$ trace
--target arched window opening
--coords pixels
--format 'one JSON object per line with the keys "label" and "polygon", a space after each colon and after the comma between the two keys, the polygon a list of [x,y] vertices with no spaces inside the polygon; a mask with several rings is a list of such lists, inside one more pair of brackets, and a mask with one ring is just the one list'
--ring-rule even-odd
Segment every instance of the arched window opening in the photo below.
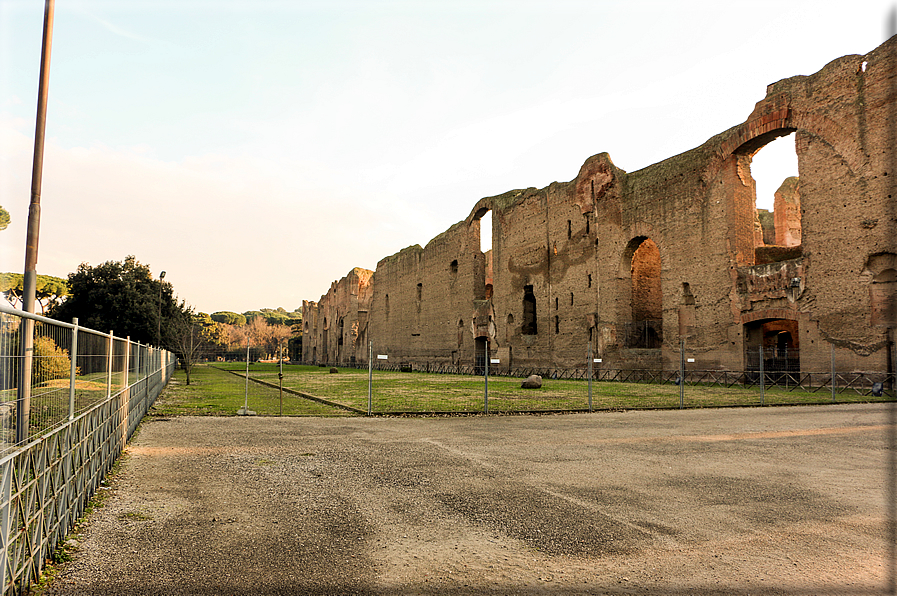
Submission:
{"label": "arched window opening", "polygon": [[632,254],[630,267],[631,279],[631,322],[627,331],[627,346],[631,348],[656,349],[660,348],[662,343],[662,309],[661,264],[659,249],[650,238],[642,238]]}
{"label": "arched window opening", "polygon": [[479,250],[473,249],[474,257],[474,300],[486,300],[491,298],[491,287],[493,283],[492,248],[492,234],[493,222],[491,210],[485,209],[477,213],[471,226],[471,232],[470,241],[472,246],[479,244]]}
{"label": "arched window opening", "polygon": [[492,250],[493,239],[492,236],[492,212],[490,210],[480,217],[479,223],[480,229],[480,248],[481,252],[486,253]]}
{"label": "arched window opening", "polygon": [[[736,153],[739,182],[742,188],[738,189],[736,200],[751,202],[753,250],[752,261],[743,264],[761,264],[797,258],[801,255],[802,233],[798,162],[795,147],[795,133],[778,137],[756,148],[746,148]],[[743,194],[749,191],[752,197]]]}
{"label": "arched window opening", "polygon": [[533,286],[528,285],[524,287],[523,306],[523,318],[521,332],[524,335],[537,335],[537,324],[536,301],[533,290]]}

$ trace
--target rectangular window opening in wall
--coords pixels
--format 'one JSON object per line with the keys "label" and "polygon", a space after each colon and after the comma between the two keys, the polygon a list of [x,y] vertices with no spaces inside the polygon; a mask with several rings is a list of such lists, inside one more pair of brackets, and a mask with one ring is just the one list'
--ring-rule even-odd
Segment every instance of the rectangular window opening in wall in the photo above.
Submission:
{"label": "rectangular window opening in wall", "polygon": [[568,219],[567,224],[567,238],[570,239],[572,238],[572,221]]}
{"label": "rectangular window opening in wall", "polygon": [[521,330],[522,335],[537,335],[537,324],[536,301],[532,285],[524,286],[523,307],[523,316]]}
{"label": "rectangular window opening in wall", "polygon": [[555,310],[558,310],[559,308],[559,299],[557,296],[555,299]]}
{"label": "rectangular window opening in wall", "polygon": [[588,288],[591,288],[592,286],[592,275],[590,274],[588,274]]}
{"label": "rectangular window opening in wall", "polygon": [[554,318],[555,332],[557,334],[559,334],[559,316],[556,315]]}
{"label": "rectangular window opening in wall", "polygon": [[574,295],[571,291],[570,296],[570,305],[573,306],[574,302]]}

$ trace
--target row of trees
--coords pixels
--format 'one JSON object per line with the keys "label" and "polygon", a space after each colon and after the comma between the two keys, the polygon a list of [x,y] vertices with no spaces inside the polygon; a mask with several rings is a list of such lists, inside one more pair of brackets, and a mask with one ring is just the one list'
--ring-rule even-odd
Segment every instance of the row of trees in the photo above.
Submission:
{"label": "row of trees", "polygon": [[[128,256],[123,262],[109,261],[93,267],[83,262],[66,280],[53,278],[63,283],[54,300],[49,300],[48,316],[68,323],[77,317],[81,325],[101,331],[112,330],[119,336],[128,336],[133,341],[163,347],[176,353],[187,373],[187,383],[190,384],[190,370],[195,363],[204,359],[243,358],[248,346],[252,346],[252,359],[270,358],[280,354],[281,347],[289,346],[293,330],[300,330],[301,314],[288,312],[282,308],[240,313],[221,312],[210,315],[196,311],[176,296],[170,283],[153,277],[149,267],[138,262],[134,256]],[[46,283],[48,293],[52,284]]]}
{"label": "row of trees", "polygon": [[[278,357],[286,349],[293,355],[301,352],[301,313],[289,312],[282,308],[250,311],[241,314],[225,311],[209,314],[198,312],[177,297],[171,284],[153,277],[149,267],[138,262],[134,256],[127,256],[124,261],[110,261],[94,266],[83,263],[65,279],[40,275],[37,279],[37,299],[41,305],[42,313],[58,320],[70,322],[77,318],[80,325],[101,331],[111,330],[121,337],[128,337],[135,342],[163,347],[176,353],[186,371],[189,385],[192,365],[204,359],[243,359],[250,347],[250,357],[255,360]],[[23,274],[0,273],[0,290],[11,304],[19,306],[22,300]]]}

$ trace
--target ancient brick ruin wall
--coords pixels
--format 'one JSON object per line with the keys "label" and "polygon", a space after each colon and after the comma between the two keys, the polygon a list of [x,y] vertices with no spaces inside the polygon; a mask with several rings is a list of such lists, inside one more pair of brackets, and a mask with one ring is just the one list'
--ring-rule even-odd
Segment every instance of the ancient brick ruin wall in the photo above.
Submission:
{"label": "ancient brick ruin wall", "polygon": [[788,247],[801,245],[801,213],[799,179],[795,177],[788,177],[775,192],[774,212],[773,210],[774,222],[775,244]]}
{"label": "ancient brick ruin wall", "polygon": [[373,293],[372,281],[373,271],[355,267],[349,274],[338,281],[333,282],[329,291],[317,302],[303,301],[303,360],[307,362],[340,363],[367,362],[368,356],[368,316]]}
{"label": "ancient brick ruin wall", "polygon": [[[894,245],[892,145],[886,120],[895,110],[892,52],[897,44],[894,38],[866,56],[847,56],[834,61],[814,75],[793,77],[771,85],[747,120],[692,150],[630,174],[615,167],[607,153],[588,158],[575,180],[538,189],[517,190],[478,201],[468,217],[422,247],[415,245],[381,260],[370,283],[369,332],[376,353],[388,353],[392,361],[473,364],[486,337],[500,368],[523,366],[584,366],[587,346],[609,366],[677,365],[680,337],[700,368],[744,369],[747,351],[787,329],[800,349],[801,368],[827,371],[833,344],[842,366],[865,370],[885,370],[885,339],[895,308],[886,294],[897,282],[897,249]],[[751,159],[767,142],[795,131],[799,173],[800,221],[800,246],[766,246],[756,238],[756,185],[750,173]],[[486,296],[487,258],[479,249],[479,218],[492,210],[492,297]],[[333,357],[332,335],[324,336],[323,297],[317,308],[320,333],[311,340]],[[656,245],[659,264],[639,268],[647,240]],[[660,324],[639,336],[636,323],[659,315]],[[660,349],[646,341],[646,333],[663,339]],[[534,306],[535,326],[527,320]]]}

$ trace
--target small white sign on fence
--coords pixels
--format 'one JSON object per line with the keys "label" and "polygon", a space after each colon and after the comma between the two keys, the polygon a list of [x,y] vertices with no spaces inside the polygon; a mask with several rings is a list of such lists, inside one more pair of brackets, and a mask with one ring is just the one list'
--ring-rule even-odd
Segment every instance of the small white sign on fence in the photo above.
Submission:
{"label": "small white sign on fence", "polygon": [[495,358],[491,358],[490,360],[490,364],[500,364],[500,359]]}
{"label": "small white sign on fence", "polygon": [[695,358],[687,358],[687,362],[689,363],[693,363],[695,362]]}
{"label": "small white sign on fence", "polygon": [[592,362],[597,363],[602,363],[602,359],[600,358],[596,358],[592,360],[594,361]]}
{"label": "small white sign on fence", "polygon": [[384,355],[378,354],[377,359],[380,360],[388,360],[388,355]]}

